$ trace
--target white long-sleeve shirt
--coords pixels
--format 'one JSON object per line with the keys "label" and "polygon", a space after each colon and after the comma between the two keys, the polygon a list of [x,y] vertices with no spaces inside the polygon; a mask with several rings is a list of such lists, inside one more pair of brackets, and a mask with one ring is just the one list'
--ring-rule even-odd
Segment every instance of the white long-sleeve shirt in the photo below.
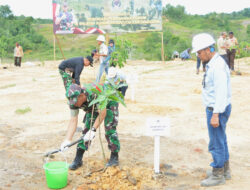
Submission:
{"label": "white long-sleeve shirt", "polygon": [[218,52],[220,55],[224,55],[228,53],[226,51],[227,39],[223,39],[223,37],[220,37],[217,42]]}
{"label": "white long-sleeve shirt", "polygon": [[222,113],[224,112],[226,107],[231,103],[231,95],[232,97],[231,91],[230,72],[228,67],[223,58],[217,53],[216,53],[206,66],[206,71],[204,75],[205,83],[203,86],[202,94],[203,102],[204,103],[206,107],[213,107],[213,113]]}
{"label": "white long-sleeve shirt", "polygon": [[[102,43],[100,46],[99,54],[109,55],[108,54],[108,47],[104,44],[106,43]],[[100,64],[103,63],[107,56],[100,56],[99,61],[100,59]]]}

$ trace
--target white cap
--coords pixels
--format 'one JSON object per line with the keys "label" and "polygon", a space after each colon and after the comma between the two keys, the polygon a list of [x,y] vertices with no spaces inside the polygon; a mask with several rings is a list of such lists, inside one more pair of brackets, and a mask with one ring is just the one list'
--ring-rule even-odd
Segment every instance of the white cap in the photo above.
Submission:
{"label": "white cap", "polygon": [[114,78],[116,76],[117,72],[116,68],[114,67],[110,67],[108,71],[108,78]]}
{"label": "white cap", "polygon": [[215,44],[215,40],[214,39],[210,34],[206,33],[200,33],[193,37],[192,44],[192,49],[193,47],[192,53],[195,53],[212,45]]}
{"label": "white cap", "polygon": [[99,41],[105,42],[105,37],[103,35],[99,35],[96,40]]}

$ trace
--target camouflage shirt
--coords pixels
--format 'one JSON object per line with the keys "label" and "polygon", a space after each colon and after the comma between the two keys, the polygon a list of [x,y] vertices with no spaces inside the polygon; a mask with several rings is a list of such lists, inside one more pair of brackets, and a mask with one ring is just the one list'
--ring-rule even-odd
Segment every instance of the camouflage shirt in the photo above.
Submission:
{"label": "camouflage shirt", "polygon": [[[82,89],[79,85],[75,84],[72,84],[67,88],[66,93],[66,97],[68,98],[69,102],[70,109],[82,109],[86,112],[91,112],[92,108],[92,105],[90,108],[89,105],[95,98],[97,96],[92,91],[85,87],[82,87]],[[82,104],[81,107],[78,107],[74,106],[77,101],[78,96],[83,93],[86,95],[87,99],[87,101]],[[97,105],[95,104],[94,108],[96,112],[97,110]]]}
{"label": "camouflage shirt", "polygon": [[[80,88],[82,89],[82,93],[84,93],[87,97],[87,101],[82,104],[81,107],[77,107],[73,105],[70,105],[70,109],[82,109],[86,112],[91,112],[93,107],[94,106],[90,106],[89,108],[89,104],[95,99],[96,95],[97,94],[95,94],[86,88],[84,87]],[[97,104],[95,104],[94,107],[94,112],[97,112],[98,111],[97,106]]]}

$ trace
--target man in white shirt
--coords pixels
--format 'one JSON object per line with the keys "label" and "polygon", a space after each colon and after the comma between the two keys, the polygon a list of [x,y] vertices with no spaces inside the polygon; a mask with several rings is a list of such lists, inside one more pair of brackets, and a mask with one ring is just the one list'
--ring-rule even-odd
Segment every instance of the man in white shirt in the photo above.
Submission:
{"label": "man in white shirt", "polygon": [[226,62],[228,65],[229,68],[229,62],[228,58],[227,51],[226,51],[228,47],[227,38],[227,34],[226,32],[222,32],[221,35],[217,41],[218,52],[223,58]]}
{"label": "man in white shirt", "polygon": [[23,50],[22,47],[18,44],[20,43],[16,43],[16,47],[14,49],[14,59],[15,57],[14,62],[15,66],[17,66],[21,67],[21,62],[24,52],[23,54]]}
{"label": "man in white shirt", "polygon": [[122,94],[125,98],[125,96],[128,86],[126,79],[126,75],[120,70],[119,70],[114,67],[110,67],[108,73],[105,84],[109,84],[110,81],[114,82],[117,85],[121,85],[123,86],[117,89],[122,93]]}
{"label": "man in white shirt", "polygon": [[107,75],[108,73],[108,66],[109,62],[104,62],[104,61],[106,58],[108,54],[108,48],[105,44],[104,42],[106,41],[104,36],[103,35],[99,35],[97,39],[98,43],[99,47],[100,45],[99,53],[95,55],[99,57],[100,65],[98,74],[96,79],[96,83],[99,83],[102,76],[104,69]]}
{"label": "man in white shirt", "polygon": [[215,42],[214,38],[210,35],[206,33],[202,33],[194,36],[192,43],[193,49],[192,53],[197,53],[202,62],[207,62],[206,71],[204,75],[203,84],[202,94],[203,102],[206,107],[207,124],[209,136],[209,150],[212,155],[213,161],[210,165],[213,169],[212,172],[207,172],[207,178],[201,182],[201,186],[213,186],[218,185],[225,184],[225,179],[227,180],[231,179],[229,164],[229,154],[227,142],[226,129],[226,125],[230,115],[231,111],[231,92],[230,73],[229,69],[224,60],[215,50],[214,46]]}

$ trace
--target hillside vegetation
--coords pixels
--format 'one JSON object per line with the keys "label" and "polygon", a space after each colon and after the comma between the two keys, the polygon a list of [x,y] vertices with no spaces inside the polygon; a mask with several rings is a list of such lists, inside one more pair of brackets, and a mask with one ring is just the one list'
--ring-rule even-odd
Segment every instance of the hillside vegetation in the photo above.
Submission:
{"label": "hillside vegetation", "polygon": [[[250,56],[250,52],[246,50],[250,45],[250,8],[247,8],[241,11],[228,14],[220,14],[212,13],[205,15],[193,15],[187,14],[183,6],[176,6],[176,7],[167,4],[163,11],[163,25],[164,47],[165,59],[167,60],[171,58],[172,52],[176,50],[180,52],[191,46],[192,37],[199,32],[210,32],[216,39],[222,31],[233,31],[239,42],[240,43],[238,57],[245,57]],[[15,42],[19,42],[23,47],[25,55],[23,60],[36,60],[41,61],[54,59],[53,45],[54,41],[52,20],[46,19],[34,19],[31,17],[26,17],[22,16],[18,17],[14,16],[8,6],[0,6],[0,25],[5,27],[0,27],[0,57],[8,62],[12,62],[13,52]],[[130,59],[161,60],[161,32],[145,32],[143,33],[131,33],[119,35],[122,37],[132,41],[134,46]],[[97,35],[57,35],[58,38],[63,51],[66,58],[77,56],[85,56],[89,54],[91,50],[97,47],[96,39]],[[56,45],[56,59],[63,59],[58,45]],[[117,34],[108,34],[107,38],[113,38]]]}
{"label": "hillside vegetation", "polygon": [[49,50],[47,49],[52,49],[52,46],[44,36],[36,32],[34,27],[32,25],[37,22],[36,20],[31,17],[27,17],[21,16],[17,17],[13,15],[9,7],[10,6],[0,6],[0,58],[9,58],[13,57],[13,52],[15,45],[16,42],[19,42],[23,47],[23,49],[27,55],[30,53],[34,52],[38,52],[43,53],[43,52]]}

